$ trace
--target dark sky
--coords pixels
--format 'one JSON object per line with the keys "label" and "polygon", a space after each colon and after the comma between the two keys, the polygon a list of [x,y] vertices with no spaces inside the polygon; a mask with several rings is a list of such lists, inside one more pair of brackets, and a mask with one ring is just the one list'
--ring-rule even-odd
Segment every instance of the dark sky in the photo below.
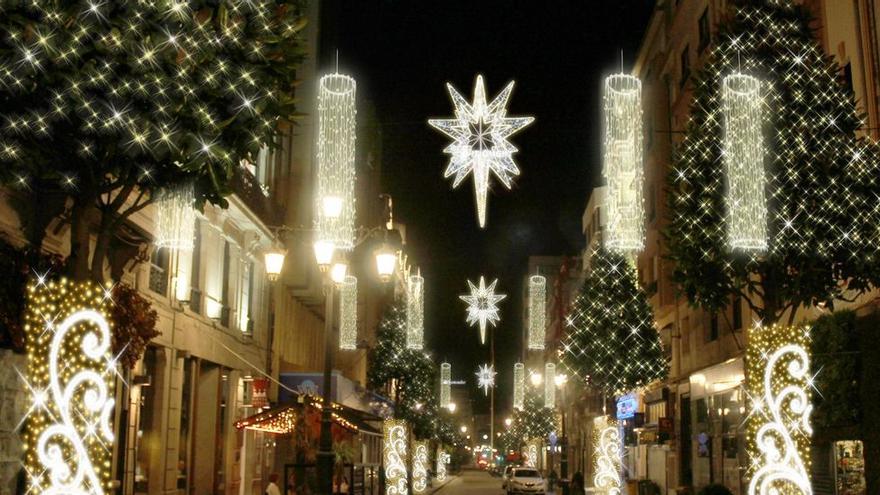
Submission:
{"label": "dark sky", "polygon": [[[620,70],[622,49],[625,69],[629,71],[655,0],[504,1],[460,0],[337,0],[326,3],[322,25],[323,54],[338,48],[340,69],[357,77],[359,97],[374,101],[383,132],[383,185],[394,198],[395,219],[407,224],[407,251],[426,279],[426,340],[436,358],[452,362],[454,378],[472,381],[478,365],[489,361],[489,346],[480,346],[478,329],[465,326],[465,305],[457,297],[467,289],[466,279],[476,280],[481,274],[499,279],[499,291],[509,295],[501,305],[502,321],[496,329],[496,368],[499,372],[498,410],[508,410],[512,365],[520,351],[522,326],[522,282],[530,255],[576,254],[584,244],[579,224],[589,191],[595,184],[600,171],[601,81],[606,74]],[[471,178],[452,191],[450,181],[442,177],[449,156],[441,152],[450,140],[425,124],[429,117],[450,118],[454,112],[444,84],[449,81],[470,101],[476,74],[484,74],[488,97],[493,97],[510,80],[517,81],[507,115],[533,115],[537,120],[511,139],[520,150],[514,157],[522,172],[511,192],[495,181],[490,192],[486,230],[478,229]],[[482,392],[472,387],[472,397],[482,397]],[[486,401],[479,401],[475,407],[488,409]]]}

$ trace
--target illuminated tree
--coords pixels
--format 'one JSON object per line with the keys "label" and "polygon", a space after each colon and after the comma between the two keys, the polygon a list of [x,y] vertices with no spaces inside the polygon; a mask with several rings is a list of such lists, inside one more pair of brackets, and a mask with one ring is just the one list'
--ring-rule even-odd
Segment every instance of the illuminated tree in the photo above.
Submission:
{"label": "illuminated tree", "polygon": [[666,377],[668,369],[667,361],[663,355],[658,333],[654,327],[653,313],[643,290],[638,286],[633,268],[621,254],[601,249],[594,252],[591,265],[580,293],[573,303],[566,319],[566,335],[562,342],[562,365],[570,374],[579,378],[595,389],[610,396],[625,393],[635,388]]}
{"label": "illuminated tree", "polygon": [[[197,204],[204,200],[223,206],[241,159],[252,158],[277,135],[279,120],[293,118],[292,85],[304,45],[298,33],[305,23],[296,0],[249,2],[237,0],[208,0],[31,2],[7,0],[0,3],[3,36],[0,40],[0,182],[18,191],[15,200],[30,243],[39,248],[49,221],[63,213],[71,228],[68,272],[77,279],[92,278],[101,282],[112,240],[126,219],[155,200],[156,192],[184,182],[196,182]],[[92,224],[98,226],[94,247],[89,244]]]}
{"label": "illuminated tree", "polygon": [[512,418],[512,423],[502,435],[500,444],[507,450],[518,450],[528,439],[541,438],[546,441],[550,433],[556,430],[557,426],[555,410],[546,408],[544,404],[543,387],[535,387],[528,385],[525,390],[524,407],[520,409],[515,409]]}
{"label": "illuminated tree", "polygon": [[[724,309],[735,297],[742,297],[766,326],[786,317],[791,323],[798,308],[827,304],[866,291],[880,280],[878,260],[880,213],[876,199],[880,194],[878,146],[855,136],[863,123],[855,106],[853,92],[839,80],[839,67],[823,52],[810,27],[806,11],[788,0],[737,1],[729,20],[721,26],[707,65],[694,77],[694,97],[684,139],[674,159],[668,198],[671,215],[667,235],[671,257],[675,263],[674,278],[691,302],[713,312]],[[765,110],[763,114],[764,165],[766,182],[768,249],[749,253],[727,248],[724,192],[727,184],[721,167],[725,128],[721,112],[721,80],[736,71],[759,79]]]}

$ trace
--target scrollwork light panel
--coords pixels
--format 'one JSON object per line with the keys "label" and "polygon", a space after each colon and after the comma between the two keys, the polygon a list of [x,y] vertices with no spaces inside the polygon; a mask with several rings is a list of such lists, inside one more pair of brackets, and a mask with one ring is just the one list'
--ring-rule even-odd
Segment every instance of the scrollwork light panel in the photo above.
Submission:
{"label": "scrollwork light panel", "polygon": [[515,363],[513,373],[513,405],[514,409],[521,410],[524,408],[525,384],[525,369],[523,363]]}
{"label": "scrollwork light panel", "polygon": [[424,343],[424,278],[419,275],[413,275],[408,278],[407,303],[407,323],[406,344],[408,349],[422,350]]}
{"label": "scrollwork light panel", "polygon": [[812,430],[810,422],[812,391],[813,386],[810,371],[809,343],[810,339],[809,328],[805,326],[777,326],[752,328],[746,357],[747,375],[746,383],[750,408],[747,429],[747,449],[750,460],[747,473],[749,495],[812,495],[812,488],[810,477],[810,449]]}
{"label": "scrollwork light panel", "polygon": [[443,362],[440,366],[440,407],[445,408],[449,408],[451,401],[451,364]]}
{"label": "scrollwork light panel", "polygon": [[723,159],[727,185],[725,198],[727,213],[727,244],[732,250],[764,251],[767,247],[767,207],[765,195],[766,179],[764,167],[764,143],[762,129],[762,105],[760,80],[752,76],[737,73],[726,76],[722,83],[722,111],[724,122]]}
{"label": "scrollwork light panel", "polygon": [[531,350],[543,350],[545,346],[546,312],[546,278],[540,275],[534,275],[529,278],[529,307],[528,348]]}
{"label": "scrollwork light panel", "polygon": [[192,250],[194,246],[196,213],[194,208],[195,202],[194,186],[191,182],[183,185],[157,193],[159,197],[156,203],[156,215],[154,244],[159,248],[164,248],[180,250]]}
{"label": "scrollwork light panel", "polygon": [[556,367],[555,363],[545,363],[544,380],[544,390],[545,408],[555,408],[556,390],[556,385],[555,381],[556,377]]}
{"label": "scrollwork light panel", "polygon": [[39,281],[28,286],[28,306],[26,314],[27,352],[28,363],[26,376],[31,402],[25,421],[25,467],[29,493],[54,494],[101,495],[112,492],[111,483],[113,475],[109,466],[114,436],[112,423],[116,366],[111,349],[111,326],[107,319],[109,303],[108,291],[90,282],[74,282],[64,279],[46,283]]}
{"label": "scrollwork light panel", "polygon": [[317,179],[314,216],[317,240],[330,241],[339,249],[351,249],[355,242],[355,190],[356,106],[356,82],[351,76],[336,73],[323,76],[319,81],[318,106]]}
{"label": "scrollwork light panel", "polygon": [[408,426],[405,420],[390,419],[384,421],[383,430],[383,446],[386,484],[386,495],[408,495],[407,472],[408,442],[409,438]]}
{"label": "scrollwork light panel", "polygon": [[413,445],[412,482],[412,490],[414,494],[426,493],[428,486],[429,453],[427,441],[415,441]]}
{"label": "scrollwork light panel", "polygon": [[357,328],[358,306],[358,297],[357,278],[353,276],[346,276],[342,284],[340,284],[340,336],[339,347],[343,350],[357,350]]}
{"label": "scrollwork light panel", "polygon": [[604,244],[607,249],[625,252],[638,252],[643,249],[645,232],[644,219],[643,189],[644,185],[642,103],[641,99],[642,85],[638,78],[625,74],[616,74],[606,77],[604,87],[604,158],[603,175],[606,181],[607,191],[606,205],[607,225],[604,235]]}
{"label": "scrollwork light panel", "polygon": [[604,495],[621,495],[621,489],[622,445],[620,431],[616,422],[602,415],[594,419],[593,429],[594,485],[597,493]]}
{"label": "scrollwork light panel", "polygon": [[447,465],[449,461],[449,454],[442,450],[442,447],[438,446],[436,456],[436,479],[441,482],[446,480],[447,476]]}
{"label": "scrollwork light panel", "polygon": [[526,467],[538,468],[539,466],[542,443],[540,439],[532,439],[526,444],[525,459],[524,463]]}

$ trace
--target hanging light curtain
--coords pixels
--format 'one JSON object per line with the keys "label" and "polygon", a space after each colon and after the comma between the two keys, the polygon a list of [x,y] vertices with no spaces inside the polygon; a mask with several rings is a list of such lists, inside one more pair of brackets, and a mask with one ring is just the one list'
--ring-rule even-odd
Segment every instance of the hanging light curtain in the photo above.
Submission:
{"label": "hanging light curtain", "polygon": [[419,275],[408,276],[407,305],[407,323],[406,344],[408,349],[422,350],[424,341],[424,279]]}
{"label": "hanging light curtain", "polygon": [[318,105],[317,178],[315,204],[315,216],[316,241],[331,243],[336,248],[346,250],[353,248],[355,241],[355,199],[354,195],[355,175],[356,117],[356,81],[350,76],[334,73],[322,77],[319,82]]}
{"label": "hanging light curtain", "polygon": [[525,368],[523,363],[514,363],[514,374],[513,383],[514,387],[513,398],[513,405],[514,409],[522,410],[524,407]]}
{"label": "hanging light curtain", "polygon": [[640,252],[644,246],[644,215],[643,192],[644,182],[642,108],[641,96],[642,86],[638,78],[625,74],[617,74],[606,77],[604,87],[604,158],[603,175],[606,181],[607,191],[606,210],[607,222],[603,245],[608,249],[624,252]]}
{"label": "hanging light curtain", "polygon": [[545,407],[550,408],[555,408],[556,386],[556,365],[553,363],[545,363],[544,382]]}
{"label": "hanging light curtain", "polygon": [[531,350],[543,350],[545,346],[546,306],[546,281],[545,277],[538,275],[534,275],[529,278],[529,335],[528,348]]}
{"label": "hanging light curtain", "polygon": [[445,408],[449,407],[451,400],[451,364],[443,362],[440,367],[440,407]]}
{"label": "hanging light curtain", "polygon": [[762,101],[760,93],[760,80],[751,76],[737,73],[726,76],[722,83],[722,109],[724,122],[723,159],[727,185],[725,198],[727,213],[727,243],[731,250],[764,251],[767,247],[767,208],[765,196],[764,146],[762,130]]}
{"label": "hanging light curtain", "polygon": [[346,276],[339,288],[340,292],[340,336],[339,347],[343,350],[357,350],[357,311],[358,309],[357,278],[353,276]]}
{"label": "hanging light curtain", "polygon": [[159,248],[191,251],[194,247],[195,224],[196,216],[194,208],[195,196],[193,183],[190,182],[159,192],[159,197],[156,203],[156,219],[154,244]]}

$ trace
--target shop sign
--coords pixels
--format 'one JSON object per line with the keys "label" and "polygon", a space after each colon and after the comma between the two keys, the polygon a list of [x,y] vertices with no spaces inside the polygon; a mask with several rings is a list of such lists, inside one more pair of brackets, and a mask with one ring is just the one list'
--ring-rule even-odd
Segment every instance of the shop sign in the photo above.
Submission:
{"label": "shop sign", "polygon": [[264,378],[258,378],[253,380],[252,385],[253,392],[252,395],[252,407],[257,409],[268,408],[269,405],[267,393],[269,385],[269,380]]}
{"label": "shop sign", "polygon": [[637,412],[638,406],[638,398],[633,394],[628,394],[617,400],[617,412],[616,417],[621,420],[633,418]]}

